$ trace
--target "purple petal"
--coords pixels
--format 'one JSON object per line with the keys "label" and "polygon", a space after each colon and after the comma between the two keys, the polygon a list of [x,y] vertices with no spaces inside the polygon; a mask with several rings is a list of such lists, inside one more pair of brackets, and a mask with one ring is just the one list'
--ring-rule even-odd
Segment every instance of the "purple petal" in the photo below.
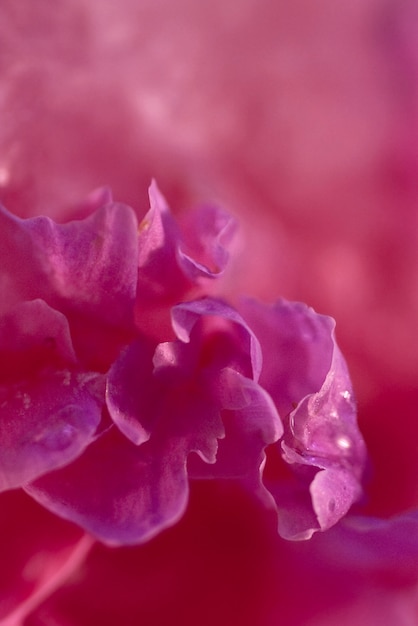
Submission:
{"label": "purple petal", "polygon": [[45,371],[27,380],[0,386],[0,451],[1,457],[0,480],[0,490],[15,488],[51,470],[63,466],[77,458],[94,438],[97,427],[100,423],[103,401],[102,397],[104,384],[103,377],[93,373],[78,373],[68,370]]}
{"label": "purple petal", "polygon": [[[225,304],[214,300],[206,299],[177,306],[173,311],[173,324],[182,339],[160,344],[154,349],[152,345],[141,339],[131,344],[120,356],[110,370],[107,386],[107,404],[111,417],[122,433],[141,450],[156,450],[156,456],[148,457],[158,475],[144,470],[145,480],[157,480],[154,490],[165,497],[168,487],[164,487],[164,472],[168,472],[169,487],[184,503],[184,486],[173,490],[172,480],[179,474],[178,465],[185,469],[189,458],[192,469],[190,474],[205,475],[198,466],[212,465],[214,469],[205,474],[225,478],[238,477],[261,494],[260,469],[264,461],[264,448],[281,435],[281,424],[271,398],[252,380],[244,376],[239,370],[251,372],[253,362],[258,363],[257,341],[239,315]],[[219,441],[224,439],[226,430],[229,439],[218,458]],[[164,502],[158,502],[159,511],[164,511]],[[173,501],[167,504],[169,518]],[[144,489],[153,490],[151,486],[142,485]],[[185,477],[180,473],[182,486]]]}
{"label": "purple petal", "polygon": [[78,524],[103,542],[112,545],[134,544],[146,541],[165,528],[175,523],[184,512],[188,498],[188,485],[184,455],[179,453],[174,441],[167,440],[151,441],[140,446],[133,445],[114,429],[104,434],[76,461],[63,469],[49,474],[24,488],[28,494],[54,513]]}
{"label": "purple petal", "polygon": [[96,320],[114,326],[132,324],[137,276],[137,221],[133,210],[123,205],[111,204],[100,209],[86,219],[65,224],[57,224],[47,217],[40,217],[24,220],[17,218],[1,208],[0,213],[0,239],[3,253],[0,265],[0,278],[4,295],[2,310],[17,301],[41,298],[64,313],[78,311],[85,317],[94,316]]}
{"label": "purple petal", "polygon": [[130,345],[121,355],[110,371],[107,386],[107,404],[111,417],[120,430],[135,444],[141,444],[150,438],[163,440],[172,437],[185,461],[187,456],[191,451],[195,451],[208,462],[214,462],[217,448],[217,439],[224,436],[224,432],[216,400],[212,397],[210,388],[195,375],[189,375],[188,367],[183,365],[188,362],[188,347],[179,343],[182,348],[178,366],[173,368],[175,376],[167,376],[167,372],[155,374],[151,347],[140,340]]}
{"label": "purple petal", "polygon": [[[225,436],[224,416],[230,438],[214,475],[244,479],[257,491],[261,491],[260,468],[264,460],[264,447],[280,435],[280,422],[269,396],[253,381],[232,369],[218,367],[218,362],[225,363],[225,355],[232,355],[232,361],[244,359],[251,366],[251,342],[256,342],[238,314],[225,305],[216,301],[204,300],[181,310],[189,316],[182,328],[188,340],[161,344],[154,350],[153,344],[140,339],[131,344],[121,355],[110,371],[107,386],[107,404],[111,417],[121,432],[115,429],[106,432],[91,445],[80,458],[60,471],[48,474],[27,487],[28,492],[50,510],[79,524],[105,542],[112,544],[126,544],[143,542],[173,523],[182,515],[188,499],[187,461],[193,451],[206,464],[215,464],[217,460],[218,441]],[[232,333],[232,346],[238,346],[239,357],[224,348],[228,333]],[[240,340],[246,335],[244,351],[233,333],[236,327],[241,331]],[[216,318],[214,323],[207,326],[199,324],[207,316]]]}
{"label": "purple petal", "polygon": [[[223,302],[208,298],[175,306],[172,311],[173,327],[181,341],[160,344],[156,347],[142,340],[137,341],[124,351],[110,369],[107,386],[107,405],[112,418],[119,428],[133,443],[140,444],[148,439],[156,422],[162,420],[162,396],[166,399],[167,411],[175,415],[177,406],[187,414],[189,410],[184,398],[193,399],[201,394],[201,414],[206,402],[219,408],[219,400],[214,400],[216,394],[200,372],[216,363],[216,377],[223,368],[231,366],[236,361],[241,370],[258,373],[261,365],[261,355],[258,342],[239,314]],[[190,342],[192,329],[204,318],[211,318],[213,322],[210,332],[200,329],[205,338],[200,335]],[[223,436],[223,429],[216,427],[217,436]],[[239,333],[237,339],[233,332]],[[175,424],[174,417],[169,420]]]}
{"label": "purple petal", "polygon": [[189,284],[180,270],[176,261],[176,251],[180,235],[179,230],[164,198],[159,191],[154,181],[149,189],[150,209],[139,225],[139,251],[138,264],[139,268],[138,283],[139,298],[166,298],[172,294],[183,291]]}
{"label": "purple petal", "polygon": [[44,301],[40,299],[21,303],[12,308],[9,312],[0,319],[0,379],[11,379],[30,374],[34,369],[38,369],[42,366],[51,366],[76,365],[76,357],[71,339],[68,322],[64,315],[48,306]]}
{"label": "purple petal", "polygon": [[158,418],[153,407],[159,392],[158,386],[152,375],[153,368],[152,361],[155,345],[144,340],[138,340],[125,349],[109,370],[106,388],[106,401],[109,412],[114,422],[122,433],[136,445],[143,443],[149,439],[155,422]]}
{"label": "purple petal", "polygon": [[214,317],[218,319],[218,322],[223,324],[232,322],[238,330],[242,342],[243,348],[250,356],[252,369],[251,376],[257,381],[261,372],[262,362],[262,355],[259,342],[252,330],[237,311],[221,300],[210,298],[206,298],[178,305],[172,308],[172,324],[176,334],[179,339],[184,342],[189,342],[191,333],[195,325],[203,316]]}
{"label": "purple petal", "polygon": [[183,243],[178,249],[178,257],[180,265],[193,282],[201,278],[215,278],[221,275],[226,269],[230,256],[228,247],[233,239],[237,229],[237,222],[228,214],[217,207],[209,206],[202,206],[188,213],[186,220],[182,223]]}
{"label": "purple petal", "polygon": [[19,304],[0,320],[0,490],[14,488],[52,469],[62,466],[76,458],[92,440],[101,418],[101,413],[104,402],[104,378],[98,374],[80,371],[76,364],[67,321],[65,317],[40,300]]}
{"label": "purple petal", "polygon": [[139,245],[137,299],[135,317],[136,327],[149,336],[159,340],[164,332],[168,340],[173,338],[170,322],[170,308],[177,303],[197,296],[207,289],[207,279],[212,279],[221,275],[226,267],[229,256],[228,247],[235,230],[235,221],[219,209],[212,207],[203,207],[191,212],[181,226],[173,217],[164,198],[159,191],[154,181],[149,188],[150,209],[139,226]]}
{"label": "purple petal", "polygon": [[173,304],[195,287],[200,278],[215,278],[223,272],[227,264],[229,256],[227,246],[231,241],[235,227],[235,221],[228,215],[219,209],[212,207],[202,207],[192,212],[182,230],[177,224],[155,182],[149,188],[150,209],[140,225],[139,234],[139,268],[138,291],[140,301],[152,299]]}
{"label": "purple petal", "polygon": [[265,498],[267,495],[260,481],[260,469],[263,465],[265,460],[264,450],[266,446],[278,440],[283,434],[283,428],[274,405],[269,395],[254,381],[229,368],[225,368],[221,373],[217,382],[219,399],[222,410],[221,414],[223,423],[225,427],[225,437],[219,443],[215,465],[204,464],[195,456],[190,456],[188,467],[189,475],[194,478],[230,478],[239,479]]}
{"label": "purple petal", "polygon": [[348,516],[339,524],[326,534],[326,541],[318,540],[320,549],[332,554],[338,551],[339,559],[335,562],[345,569],[351,569],[357,572],[364,572],[377,578],[393,580],[399,577],[402,582],[409,579],[414,585],[418,572],[418,509],[387,519],[380,519],[372,517]]}
{"label": "purple petal", "polygon": [[299,401],[307,395],[319,390],[330,368],[334,342],[332,336],[334,321],[329,317],[317,315],[305,305],[300,303],[292,303],[281,300],[270,306],[262,304],[254,300],[244,300],[240,309],[245,319],[261,343],[264,360],[261,381],[263,387],[270,393],[281,415],[288,415]]}
{"label": "purple petal", "polygon": [[338,522],[348,511],[353,503],[358,499],[361,494],[361,486],[353,471],[342,468],[332,469],[322,469],[316,474],[310,486],[310,492],[312,500],[312,505],[318,521],[320,529],[324,530],[329,528]]}
{"label": "purple petal", "polygon": [[336,343],[334,333],[335,322],[331,318],[319,315],[305,305],[281,301],[270,307],[249,300],[242,306],[246,317],[261,342],[264,359],[260,382],[272,397],[282,416],[286,416],[282,453],[284,461],[299,475],[305,490],[310,489],[308,499],[296,484],[293,498],[291,489],[278,478],[269,480],[267,485],[274,497],[283,522],[279,522],[279,531],[287,538],[300,539],[309,537],[317,530],[323,530],[335,524],[348,510],[361,493],[361,479],[365,461],[365,445],[357,426],[356,411],[351,384],[346,364]]}

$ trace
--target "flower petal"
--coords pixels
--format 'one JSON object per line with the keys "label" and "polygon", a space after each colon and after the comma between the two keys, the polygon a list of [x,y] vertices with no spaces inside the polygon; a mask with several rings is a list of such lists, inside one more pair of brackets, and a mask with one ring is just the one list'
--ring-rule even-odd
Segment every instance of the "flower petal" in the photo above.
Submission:
{"label": "flower petal", "polygon": [[319,546],[326,554],[331,555],[338,550],[339,557],[337,565],[346,569],[364,573],[392,583],[399,580],[402,584],[405,580],[415,583],[418,575],[418,509],[386,519],[381,519],[370,516],[347,516],[342,522],[323,537],[319,538]]}
{"label": "flower petal", "polygon": [[168,326],[169,320],[169,307],[182,300],[198,295],[202,290],[202,279],[213,279],[221,275],[225,269],[229,258],[228,246],[236,229],[235,220],[220,209],[213,207],[201,207],[195,210],[180,224],[172,216],[166,202],[154,180],[149,189],[150,209],[139,226],[139,243],[138,304],[136,312],[136,322],[138,327],[150,333],[155,326],[156,315],[159,317],[159,327]]}
{"label": "flower petal", "polygon": [[204,316],[216,317],[223,320],[227,323],[232,322],[238,330],[243,345],[243,349],[249,354],[251,362],[251,376],[257,381],[261,372],[262,362],[262,354],[259,342],[253,331],[247,324],[241,315],[233,308],[221,300],[212,298],[204,298],[202,299],[180,304],[172,308],[172,324],[178,338],[184,342],[189,342],[192,330],[197,322]]}
{"label": "flower petal", "polygon": [[250,300],[242,305],[246,316],[261,342],[264,359],[260,382],[273,398],[282,416],[286,416],[284,438],[281,446],[283,459],[298,475],[310,494],[308,499],[296,484],[293,498],[291,483],[286,484],[279,476],[266,478],[266,483],[275,498],[279,512],[283,511],[283,524],[279,521],[279,530],[286,538],[295,539],[308,538],[317,530],[329,528],[341,518],[361,493],[361,479],[365,461],[365,445],[357,426],[353,393],[347,367],[335,340],[334,331],[335,323],[331,318],[319,315],[305,305],[280,301],[269,307]]}
{"label": "flower petal", "polygon": [[16,377],[20,378],[43,366],[75,366],[77,361],[72,342],[68,322],[64,315],[48,306],[43,300],[38,299],[31,301],[27,301],[15,306],[6,314],[0,318],[0,379],[11,380]]}
{"label": "flower petal", "polygon": [[12,215],[0,207],[0,227],[2,251],[0,273],[3,296],[2,310],[17,300],[40,298],[62,311],[79,311],[85,316],[93,315],[97,319],[112,325],[132,323],[137,274],[137,221],[133,210],[123,205],[108,204],[85,219],[64,224],[57,224],[47,217],[39,217],[23,220]]}
{"label": "flower petal", "polygon": [[146,541],[163,529],[175,523],[184,512],[188,498],[188,486],[184,454],[180,453],[174,441],[153,440],[140,446],[134,446],[114,428],[106,432],[91,445],[82,456],[69,466],[47,475],[25,487],[26,492],[52,512],[76,523],[105,543],[112,545],[134,544]]}
{"label": "flower petal", "polygon": [[[179,354],[178,364],[168,372],[161,372],[161,365],[156,376],[152,356],[154,351],[146,342],[139,340],[130,345],[121,355],[109,372],[107,387],[107,404],[111,417],[122,433],[137,445],[142,444],[150,438],[165,440],[172,438],[185,460],[190,451],[196,451],[209,462],[214,462],[217,448],[217,439],[224,436],[224,430],[220,419],[218,403],[212,396],[211,389],[197,377],[189,374],[188,367],[189,358],[187,346],[178,342]],[[166,462],[161,458],[160,463]]]}
{"label": "flower petal", "polygon": [[175,287],[166,280],[166,272],[171,270],[177,272],[179,268],[189,280],[194,282],[199,278],[215,278],[225,270],[229,257],[227,247],[231,242],[237,225],[235,220],[228,214],[217,207],[209,206],[202,206],[189,213],[182,223],[180,228],[172,216],[166,201],[154,180],[149,188],[150,210],[140,225],[140,250],[139,265],[142,269],[147,268],[160,283],[164,280],[166,290]]}
{"label": "flower petal", "polygon": [[[152,458],[153,467],[165,467],[167,472],[178,474],[178,470],[169,467],[173,458],[185,468],[188,462],[191,477],[207,477],[238,478],[269,499],[260,481],[260,469],[264,461],[264,449],[282,434],[281,423],[270,397],[255,381],[243,375],[242,371],[251,373],[253,364],[260,360],[257,340],[236,311],[224,303],[216,300],[205,299],[180,305],[173,308],[173,325],[181,339],[160,344],[154,349],[152,344],[141,339],[131,344],[121,355],[109,372],[107,387],[107,404],[111,417],[122,433],[142,449],[156,450],[163,456]],[[218,461],[219,440],[225,439],[225,429],[228,437]],[[178,493],[184,498],[184,487]],[[154,479],[147,474],[144,479]],[[163,494],[165,490],[160,489],[156,491]],[[208,463],[212,469],[205,469]]]}
{"label": "flower petal", "polygon": [[65,465],[75,459],[93,440],[100,421],[103,402],[97,390],[104,387],[103,376],[92,373],[74,372],[68,369],[41,373],[29,380],[14,384],[0,386],[1,399],[0,412],[0,444],[1,454],[0,477],[0,491],[17,487],[51,470]]}
{"label": "flower petal", "polygon": [[139,298],[167,298],[170,294],[181,293],[188,285],[183,274],[179,270],[176,260],[176,250],[181,236],[177,225],[164,198],[154,181],[149,188],[150,209],[139,225],[138,288]]}
{"label": "flower petal", "polygon": [[222,420],[225,427],[225,437],[219,441],[215,465],[209,465],[202,463],[199,458],[193,455],[189,457],[188,468],[189,476],[195,478],[229,478],[238,479],[260,495],[263,499],[271,501],[261,482],[260,473],[265,460],[264,450],[266,446],[278,440],[283,434],[283,428],[275,407],[269,395],[256,383],[230,368],[225,368],[221,373],[218,384]]}
{"label": "flower petal", "polygon": [[0,482],[0,491],[17,487],[56,467],[60,467],[76,458],[92,440],[100,420],[104,399],[104,376],[82,371],[77,366],[66,319],[62,314],[52,309],[42,300],[19,304],[0,320]]}
{"label": "flower petal", "polygon": [[195,281],[201,278],[215,278],[221,275],[226,269],[230,256],[228,248],[233,239],[237,229],[237,221],[226,212],[215,206],[201,206],[187,214],[182,223],[183,242],[178,249],[178,257],[180,265],[191,280]]}

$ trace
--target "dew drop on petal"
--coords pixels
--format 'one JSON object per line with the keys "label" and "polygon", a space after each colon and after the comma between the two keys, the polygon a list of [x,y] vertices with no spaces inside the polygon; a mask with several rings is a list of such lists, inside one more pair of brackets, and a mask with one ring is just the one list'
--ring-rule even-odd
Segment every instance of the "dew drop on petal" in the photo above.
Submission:
{"label": "dew drop on petal", "polygon": [[350,449],[352,444],[350,439],[348,437],[344,436],[340,436],[336,439],[336,443],[338,447],[344,450],[346,450]]}

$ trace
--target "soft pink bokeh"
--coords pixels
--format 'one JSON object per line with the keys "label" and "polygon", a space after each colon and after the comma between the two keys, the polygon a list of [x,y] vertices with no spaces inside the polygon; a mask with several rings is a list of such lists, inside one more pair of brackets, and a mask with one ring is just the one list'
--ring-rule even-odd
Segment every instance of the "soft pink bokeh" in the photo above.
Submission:
{"label": "soft pink bokeh", "polygon": [[[241,0],[123,0],[115,2],[3,0],[0,10],[0,198],[7,208],[23,216],[45,213],[62,220],[95,186],[110,185],[116,198],[146,213],[148,184],[154,176],[173,208],[180,213],[194,203],[215,200],[241,220],[243,239],[230,275],[229,294],[235,298],[242,292],[273,301],[278,295],[304,301],[337,319],[337,336],[349,363],[359,403],[359,419],[370,453],[371,464],[367,493],[369,514],[387,516],[418,508],[418,373],[418,148],[418,10],[414,0],[295,1]],[[195,485],[189,512],[180,524],[140,549],[114,551],[96,546],[82,568],[24,625],[157,624],[176,621],[183,624],[324,626],[345,625],[413,626],[418,620],[417,579],[402,550],[391,575],[382,567],[344,567],[324,549],[325,535],[307,544],[291,544],[277,538],[274,520],[229,485]],[[18,502],[9,496],[11,519],[19,519],[29,543],[13,549],[15,522],[10,522],[1,539],[17,573],[36,553],[65,561],[78,541],[77,531],[36,510],[36,505]],[[3,579],[1,591],[8,612],[32,591],[10,591],[12,578]],[[57,546],[46,548],[41,523],[57,532]]]}

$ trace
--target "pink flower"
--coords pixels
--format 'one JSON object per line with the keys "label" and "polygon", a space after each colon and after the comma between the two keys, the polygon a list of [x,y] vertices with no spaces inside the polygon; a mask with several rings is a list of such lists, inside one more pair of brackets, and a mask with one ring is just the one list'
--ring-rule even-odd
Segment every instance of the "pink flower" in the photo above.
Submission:
{"label": "pink flower", "polygon": [[[256,302],[244,308],[264,345],[262,352],[257,337],[236,310],[219,299],[203,298],[171,306],[175,299],[184,298],[216,274],[208,268],[216,261],[218,275],[224,268],[228,254],[220,241],[230,220],[218,211],[207,208],[198,213],[200,228],[189,232],[190,252],[197,248],[207,265],[184,253],[185,242],[154,182],[150,190],[151,209],[138,227],[133,210],[113,203],[107,193],[91,197],[106,202],[83,220],[59,225],[44,217],[21,220],[3,211],[6,256],[2,271],[4,285],[3,351],[11,356],[3,374],[3,490],[20,487],[46,507],[112,545],[142,543],[182,517],[188,501],[188,477],[238,478],[270,504],[272,491],[279,510],[279,527],[284,537],[303,538],[335,524],[359,497],[364,459],[363,443],[357,428],[348,371],[333,338],[333,323],[298,305],[282,304],[271,310]],[[299,468],[312,467],[304,488],[295,486],[290,497],[262,483],[261,470],[265,462],[264,449],[284,435],[277,409],[288,421],[282,445],[284,461]],[[176,340],[160,342],[169,336],[164,321],[170,314]],[[153,319],[153,326],[143,325],[143,311]],[[204,463],[188,458],[195,452]],[[92,199],[84,205],[94,210]]]}
{"label": "pink flower", "polygon": [[[231,220],[217,209],[203,207],[183,235],[178,228],[154,182],[150,189],[151,209],[139,225],[131,208],[113,203],[109,192],[94,193],[79,210],[89,214],[84,219],[59,225],[48,218],[19,219],[3,210],[3,248],[6,252],[1,265],[3,304],[1,346],[4,356],[1,436],[3,491],[19,487],[53,513],[72,522],[108,545],[143,544],[184,516],[188,501],[190,479],[234,480],[260,500],[260,507],[278,508],[280,533],[287,538],[308,538],[316,531],[332,527],[360,496],[365,447],[357,427],[348,370],[333,337],[334,322],[298,304],[280,303],[271,309],[254,301],[241,306],[251,325],[227,302],[209,296],[172,305],[175,301],[205,289],[204,283],[223,273],[228,256],[224,243]],[[310,469],[302,482],[290,486],[280,477],[263,479],[266,447],[283,437],[282,454],[284,462],[301,470]],[[38,582],[31,594],[6,619],[23,616],[61,580],[60,567],[48,583]],[[71,572],[82,546],[92,544],[86,538],[74,543],[62,567]],[[174,341],[166,326],[170,312]],[[285,433],[277,409],[285,420]]]}
{"label": "pink flower", "polygon": [[[111,366],[114,377],[131,362],[137,364],[138,328],[160,356],[201,354],[192,334],[202,327],[202,337],[212,334],[203,314],[187,343],[171,329],[170,309],[175,304],[207,294],[218,301],[226,296],[260,340],[265,360],[258,382],[252,372],[229,367],[253,391],[264,387],[272,395],[284,426],[284,438],[268,448],[261,488],[258,470],[249,481],[227,438],[219,440],[217,460],[223,469],[223,443],[240,477],[193,481],[184,487],[190,491],[190,505],[176,524],[140,547],[114,549],[96,544],[77,527],[40,507],[23,492],[4,491],[2,562],[9,565],[0,581],[0,614],[10,623],[34,626],[54,621],[64,625],[167,623],[293,625],[416,624],[417,616],[416,148],[413,139],[417,125],[415,6],[411,1],[309,4],[177,1],[104,3],[62,2],[58,12],[49,3],[3,2],[0,21],[0,193],[3,203],[16,216],[47,214],[63,223],[23,222],[2,214],[0,239],[4,248],[11,232],[20,240],[20,255],[4,254],[8,272],[1,279],[2,394],[10,372],[15,385],[13,398],[3,397],[14,417],[22,415],[29,398],[37,406],[27,432],[36,437],[41,423],[50,428],[52,414],[41,409],[46,398],[61,412],[59,404],[84,405],[83,415],[64,411],[64,432],[70,426],[79,434],[63,451],[37,455],[25,437],[26,426],[13,431],[13,445],[3,447],[5,487],[42,475],[35,485],[80,463],[84,455],[114,438],[133,451],[137,445],[124,434],[156,432],[114,396],[124,427],[106,430],[112,422],[103,406],[103,377]],[[364,454],[359,433],[350,431],[352,410],[338,412],[336,432],[327,422],[320,453],[309,448],[314,415],[303,410],[317,399],[326,406],[326,370],[296,399],[289,394],[290,412],[274,397],[275,345],[287,339],[255,329],[238,298],[243,293],[275,303],[279,296],[306,302],[337,320],[337,337],[353,378],[360,425],[370,454],[366,474],[360,477]],[[124,213],[130,234],[125,249],[107,249],[125,269],[111,284],[98,282],[101,307],[94,306],[95,256],[64,260],[63,251],[88,240],[88,228],[65,224],[72,217],[86,217],[93,234],[100,221],[94,210],[111,200],[103,191],[82,205],[77,204],[91,189],[110,184],[116,198],[134,207],[102,208],[102,224]],[[125,252],[137,244],[136,220],[147,212],[146,187],[155,176],[174,208],[178,226],[164,219],[164,211],[150,209],[153,224],[170,240],[168,276],[177,277],[159,289],[145,277],[130,282],[132,256]],[[327,488],[319,493],[317,476],[348,471],[351,495],[336,502],[344,513],[362,480],[363,495],[340,524],[316,533],[308,542],[290,542],[278,536],[272,498],[282,508],[280,532],[303,535],[333,522]],[[210,215],[219,225],[206,244],[180,208],[213,199],[239,217],[245,242],[224,271],[232,224],[217,209]],[[171,376],[193,371],[193,385],[199,385],[204,368],[187,369],[185,359],[160,370],[161,382],[170,385]],[[250,467],[262,467],[267,429],[260,428]],[[330,372],[344,371],[331,338],[324,339]],[[210,476],[217,466],[197,457],[194,476]],[[335,459],[328,444],[335,432],[341,454]],[[232,337],[243,324],[225,320]],[[54,392],[70,379],[67,397]],[[277,310],[261,307],[257,319]],[[309,371],[309,359],[298,359]]]}

